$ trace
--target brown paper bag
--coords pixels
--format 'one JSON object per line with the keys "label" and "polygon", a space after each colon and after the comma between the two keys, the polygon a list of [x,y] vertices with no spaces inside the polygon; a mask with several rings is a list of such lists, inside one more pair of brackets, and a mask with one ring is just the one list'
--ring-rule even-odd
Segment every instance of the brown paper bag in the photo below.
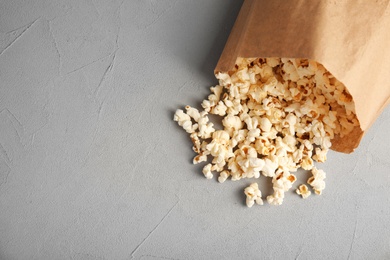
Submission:
{"label": "brown paper bag", "polygon": [[344,84],[353,97],[355,104],[356,114],[361,125],[344,138],[335,137],[332,141],[332,149],[341,152],[350,153],[357,147],[363,135],[390,101],[390,0],[299,0],[245,0],[214,73],[230,71],[234,66],[237,58],[268,57],[303,58],[315,60],[320,63],[340,81]]}

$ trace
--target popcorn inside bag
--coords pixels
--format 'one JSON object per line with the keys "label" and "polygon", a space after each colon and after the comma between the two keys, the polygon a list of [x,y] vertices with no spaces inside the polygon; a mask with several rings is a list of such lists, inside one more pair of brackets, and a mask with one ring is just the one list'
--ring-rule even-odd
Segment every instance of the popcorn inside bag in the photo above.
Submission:
{"label": "popcorn inside bag", "polygon": [[[296,180],[294,173],[300,168],[311,171],[312,175],[307,181],[316,195],[320,195],[325,187],[325,172],[316,168],[313,162],[325,162],[333,138],[347,136],[359,123],[355,113],[353,99],[343,84],[334,77],[320,64],[314,61],[305,59],[269,58],[238,58],[233,72],[216,74],[220,84],[211,88],[211,94],[202,103],[203,111],[189,106],[185,106],[185,111],[178,109],[173,119],[188,132],[193,143],[193,149],[197,155],[193,159],[194,164],[206,162],[202,172],[207,179],[212,179],[214,174],[219,173],[218,181],[222,183],[229,178],[234,181],[244,178],[258,178],[262,175],[272,179],[274,193],[266,198],[268,204],[281,205],[285,194]],[[252,207],[255,203],[263,205],[262,195],[257,183],[253,183],[244,190],[247,206]],[[216,129],[207,114],[213,114],[222,117],[223,129]],[[304,183],[295,191],[305,199],[312,193]]]}

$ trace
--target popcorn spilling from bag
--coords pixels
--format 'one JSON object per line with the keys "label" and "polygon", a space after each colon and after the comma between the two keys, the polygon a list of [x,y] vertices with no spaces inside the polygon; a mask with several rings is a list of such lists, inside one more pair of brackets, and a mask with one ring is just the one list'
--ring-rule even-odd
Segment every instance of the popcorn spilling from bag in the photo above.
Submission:
{"label": "popcorn spilling from bag", "polygon": [[[282,205],[286,191],[290,190],[296,180],[294,173],[300,168],[311,171],[312,175],[307,181],[316,195],[320,195],[325,187],[325,172],[315,167],[314,162],[324,163],[334,135],[342,137],[349,134],[359,123],[354,110],[354,103],[345,86],[334,77],[319,63],[305,59],[254,58],[237,60],[235,70],[228,73],[218,73],[216,76],[220,84],[211,88],[211,94],[202,103],[203,111],[189,106],[185,106],[185,111],[178,109],[173,118],[190,135],[196,155],[193,160],[194,164],[207,162],[203,169],[203,173],[207,179],[212,179],[215,174],[219,174],[218,181],[222,183],[228,179],[235,181],[245,178],[269,177],[272,181],[274,193],[266,197],[268,203],[274,205]],[[263,205],[262,194],[257,183],[253,183],[244,190],[247,206],[252,207],[255,203]],[[222,116],[223,129],[216,129],[207,114]],[[306,198],[312,193],[306,185],[302,184],[295,190],[302,198]]]}

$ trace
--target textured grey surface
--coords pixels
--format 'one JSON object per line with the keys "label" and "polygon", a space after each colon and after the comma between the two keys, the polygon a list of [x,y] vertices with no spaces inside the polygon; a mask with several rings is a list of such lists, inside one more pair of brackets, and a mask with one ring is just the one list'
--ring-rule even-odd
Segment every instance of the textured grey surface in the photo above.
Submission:
{"label": "textured grey surface", "polygon": [[[213,70],[242,1],[235,0],[191,1],[152,0],[142,1],[69,0],[63,1],[40,0],[34,1],[2,0],[0,7],[0,259],[288,259],[390,259],[390,161],[389,150],[390,108],[386,109],[369,131],[354,154],[348,155],[330,152],[328,161],[320,167],[328,173],[326,190],[322,196],[312,196],[304,201],[291,191],[281,207],[259,206],[248,209],[244,204],[243,189],[250,181],[219,183],[215,180],[205,180],[198,167],[191,164],[193,154],[188,136],[172,120],[174,110],[187,104],[197,106],[208,93],[208,87],[216,83]],[[261,186],[266,194],[270,192],[268,180],[260,179]],[[307,178],[307,173],[301,172],[300,180]]]}

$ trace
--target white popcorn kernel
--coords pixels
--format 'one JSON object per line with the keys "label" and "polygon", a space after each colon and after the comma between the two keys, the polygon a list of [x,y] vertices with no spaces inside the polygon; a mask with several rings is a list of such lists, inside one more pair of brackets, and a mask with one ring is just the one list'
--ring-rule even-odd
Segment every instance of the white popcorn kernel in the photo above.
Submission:
{"label": "white popcorn kernel", "polygon": [[202,162],[206,162],[207,160],[207,155],[203,154],[198,154],[200,155],[195,156],[193,160],[193,164],[197,164]]}
{"label": "white popcorn kernel", "polygon": [[275,172],[279,165],[278,162],[278,157],[272,155],[268,157],[270,158],[265,158],[264,161],[265,163],[262,169],[262,174],[267,177],[271,177],[275,176]]}
{"label": "white popcorn kernel", "polygon": [[248,130],[244,129],[240,129],[242,130],[234,131],[233,136],[231,140],[231,142],[232,148],[236,147],[239,143],[242,143],[245,139],[246,141],[246,135],[247,137]]}
{"label": "white popcorn kernel", "polygon": [[250,76],[248,72],[248,68],[246,67],[236,72],[236,76],[239,77],[237,78],[243,82],[248,81],[250,80]]}
{"label": "white popcorn kernel", "polygon": [[272,124],[268,118],[262,117],[264,118],[261,118],[259,123],[260,125],[261,130],[265,132],[270,132],[271,130]]}
{"label": "white popcorn kernel", "polygon": [[305,170],[311,170],[314,166],[313,160],[308,156],[307,156],[303,158],[301,163],[301,167]]}
{"label": "white popcorn kernel", "polygon": [[263,88],[259,85],[251,85],[248,92],[248,95],[254,100],[258,103],[261,103],[262,100],[267,97],[267,91],[263,90]]}
{"label": "white popcorn kernel", "polygon": [[200,137],[205,139],[210,138],[212,133],[215,132],[214,125],[213,123],[209,122],[209,119],[207,115],[207,112],[204,111],[200,113],[200,117],[198,121],[199,129],[199,135]]}
{"label": "white popcorn kernel", "polygon": [[315,151],[315,155],[312,157],[315,161],[320,162],[325,162],[327,159],[327,154],[328,150],[324,149],[324,150],[319,149],[321,148],[316,148]]}
{"label": "white popcorn kernel", "polygon": [[308,184],[312,186],[314,190],[317,195],[321,195],[322,192],[325,188],[325,183],[324,179],[326,178],[326,173],[322,170],[320,170],[315,167],[314,166],[311,172],[312,172],[313,176],[308,179]]}
{"label": "white popcorn kernel", "polygon": [[248,116],[249,117],[246,117],[244,121],[245,121],[246,125],[248,130],[252,130],[257,129],[258,123],[258,119],[255,117],[252,118]]}
{"label": "white popcorn kernel", "polygon": [[246,204],[250,209],[254,204],[255,202],[260,205],[263,205],[262,194],[258,187],[258,184],[256,183],[252,183],[251,185],[246,188],[245,188],[244,192],[246,196]]}
{"label": "white popcorn kernel", "polygon": [[275,190],[273,194],[268,196],[267,197],[267,202],[271,205],[281,205],[283,203],[284,197],[284,191],[282,190]]}
{"label": "white popcorn kernel", "polygon": [[213,175],[211,171],[212,165],[213,164],[208,164],[204,166],[202,171],[204,175],[207,179],[212,179],[213,177]]}
{"label": "white popcorn kernel", "polygon": [[228,171],[222,171],[219,176],[218,179],[219,182],[222,183],[226,181],[230,175]]}
{"label": "white popcorn kernel", "polygon": [[184,107],[186,108],[186,114],[190,116],[195,122],[199,122],[198,121],[200,117],[200,114],[198,110],[195,108],[188,106]]}
{"label": "white popcorn kernel", "polygon": [[242,128],[243,127],[243,123],[239,117],[238,116],[228,115],[227,116],[226,115],[222,121],[222,123],[226,130],[232,132],[236,130],[238,130]]}
{"label": "white popcorn kernel", "polygon": [[201,105],[203,109],[207,112],[210,112],[212,108],[212,105],[210,101],[208,100],[203,100]]}
{"label": "white popcorn kernel", "polygon": [[[283,176],[283,174],[278,175],[280,176],[275,176],[272,181],[273,183],[273,189],[276,190],[288,191],[292,186],[292,183],[295,182],[296,178],[295,176],[289,176],[287,177]],[[289,177],[291,178],[289,179],[288,177]]]}
{"label": "white popcorn kernel", "polygon": [[184,112],[183,110],[179,109],[177,109],[174,115],[174,121],[178,122],[178,124],[182,127],[185,122],[190,121],[191,123],[191,117],[185,113]]}
{"label": "white popcorn kernel", "polygon": [[219,161],[217,161],[218,157],[215,157],[213,161],[212,160],[213,165],[212,166],[211,171],[215,171],[219,173],[223,171],[224,169],[225,164],[226,166],[226,161],[223,159]]}
{"label": "white popcorn kernel", "polygon": [[256,138],[260,136],[260,129],[252,129],[254,130],[250,130],[247,135],[247,141],[251,142],[249,143],[255,142]]}
{"label": "white popcorn kernel", "polygon": [[273,154],[277,151],[276,150],[275,146],[271,145],[270,141],[266,138],[263,136],[259,136],[261,137],[258,137],[255,143],[255,148],[258,153],[262,155],[268,155]]}
{"label": "white popcorn kernel", "polygon": [[283,117],[284,119],[285,114],[283,110],[276,108],[272,108],[267,111],[266,110],[266,114],[271,123],[276,126],[279,125],[279,124]]}
{"label": "white popcorn kernel", "polygon": [[229,158],[233,156],[232,152],[228,146],[229,145],[230,137],[228,133],[226,131],[222,130],[218,130],[213,133],[212,137],[212,141],[208,144],[206,146],[206,150],[210,152],[211,155],[215,157],[214,162],[215,163],[220,163],[226,159],[227,158]]}
{"label": "white popcorn kernel", "polygon": [[236,162],[239,166],[242,172],[242,177],[251,178],[259,178],[260,176],[260,172],[263,168],[265,163],[263,159],[257,158],[257,153],[255,149],[252,147],[247,145],[242,147],[235,152],[236,158],[235,156]]}
{"label": "white popcorn kernel", "polygon": [[200,140],[197,134],[198,133],[191,133],[190,137],[192,142],[194,146],[193,145],[193,150],[194,152],[199,154],[201,151],[201,145]]}
{"label": "white popcorn kernel", "polygon": [[217,100],[220,100],[221,95],[223,91],[223,87],[222,85],[218,85],[214,87],[211,87],[210,89],[213,94],[214,92],[214,94],[217,98]]}
{"label": "white popcorn kernel", "polygon": [[174,117],[174,121],[177,121],[180,126],[187,132],[190,133],[194,133],[197,128],[198,128],[198,124],[192,124],[191,117],[185,113],[184,112],[183,110],[179,109],[177,110],[176,111]]}
{"label": "white popcorn kernel", "polygon": [[222,86],[226,86],[232,84],[231,78],[230,78],[229,74],[225,73],[219,73],[215,75],[217,76],[215,77],[219,80],[219,84]]}
{"label": "white popcorn kernel", "polygon": [[308,140],[303,140],[302,143],[307,150],[309,151],[313,150],[313,146],[311,142]]}
{"label": "white popcorn kernel", "polygon": [[[300,148],[300,149],[296,149],[293,153],[292,158],[293,156],[293,162],[295,163],[299,163],[303,157],[303,147],[302,145]],[[302,150],[301,148],[301,147],[302,147]]]}
{"label": "white popcorn kernel", "polygon": [[267,58],[266,63],[267,61],[267,65],[271,67],[275,67],[280,64],[280,59],[278,58]]}
{"label": "white popcorn kernel", "polygon": [[234,115],[236,115],[240,113],[242,109],[242,106],[239,99],[234,99],[230,102],[232,102],[232,106],[229,106],[226,104],[227,108],[228,106],[227,112],[227,114]]}
{"label": "white popcorn kernel", "polygon": [[305,184],[301,184],[303,185],[300,185],[298,189],[296,189],[296,193],[299,195],[301,195],[303,199],[304,199],[308,198],[311,194],[311,192]]}
{"label": "white popcorn kernel", "polygon": [[286,148],[288,152],[293,152],[296,148],[297,141],[295,137],[292,135],[286,135],[283,139],[283,143],[285,144],[285,148]]}
{"label": "white popcorn kernel", "polygon": [[227,115],[226,114],[226,112],[227,108],[223,102],[221,101],[219,101],[217,105],[212,109],[210,113],[215,114],[221,116]]}

